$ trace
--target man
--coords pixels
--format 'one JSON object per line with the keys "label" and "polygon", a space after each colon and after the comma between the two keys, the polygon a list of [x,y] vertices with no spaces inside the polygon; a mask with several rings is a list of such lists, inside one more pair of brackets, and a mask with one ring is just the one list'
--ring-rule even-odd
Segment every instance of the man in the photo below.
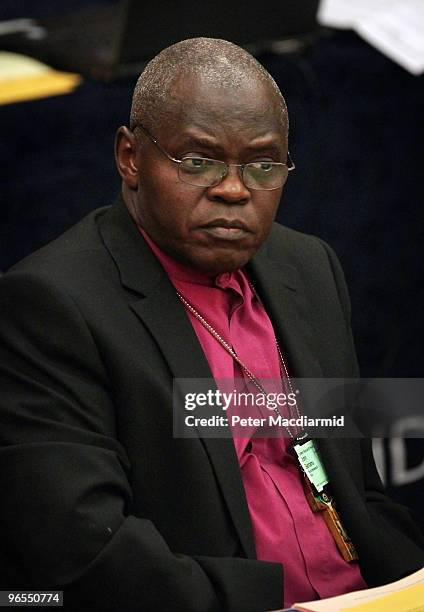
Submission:
{"label": "man", "polygon": [[97,210],[54,242],[14,267],[2,280],[0,306],[1,454],[3,589],[64,589],[65,608],[121,610],[251,611],[276,609],[297,599],[312,599],[390,581],[419,568],[424,562],[422,539],[406,512],[384,496],[367,440],[321,440],[320,450],[344,526],[356,547],[360,561],[344,561],[320,513],[313,514],[305,499],[300,473],[283,440],[188,439],[173,437],[172,388],[174,378],[243,377],[256,380],[281,376],[348,377],[357,374],[349,324],[349,301],[338,262],[326,244],[273,223],[289,168],[287,110],[273,79],[249,54],[224,40],[194,39],[173,45],[154,58],[141,75],[134,92],[130,128],[119,128],[116,140],[116,161],[122,180],[122,198],[115,205]]}

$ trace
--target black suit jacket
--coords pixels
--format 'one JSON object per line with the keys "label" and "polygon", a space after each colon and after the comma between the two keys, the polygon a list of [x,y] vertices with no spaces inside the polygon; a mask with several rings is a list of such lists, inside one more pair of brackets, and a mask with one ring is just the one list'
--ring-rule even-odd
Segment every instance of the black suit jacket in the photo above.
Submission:
{"label": "black suit jacket", "polygon": [[[137,230],[121,200],[116,205],[97,210],[51,244],[14,267],[0,281],[0,432],[1,548],[4,564],[1,589],[64,589],[65,607],[122,611],[167,610],[234,612],[274,609],[282,605],[283,573],[280,564],[257,561],[247,505],[233,444],[229,439],[177,439],[172,436],[172,378],[212,377],[187,315],[166,275]],[[295,377],[344,377],[357,375],[349,321],[349,302],[341,270],[333,253],[318,239],[275,225],[266,243],[249,264],[249,272],[273,322],[279,340]],[[373,462],[368,440],[321,440],[321,450],[344,521],[359,552],[363,576],[370,586],[394,579],[423,565],[422,541],[405,510],[385,498]]]}

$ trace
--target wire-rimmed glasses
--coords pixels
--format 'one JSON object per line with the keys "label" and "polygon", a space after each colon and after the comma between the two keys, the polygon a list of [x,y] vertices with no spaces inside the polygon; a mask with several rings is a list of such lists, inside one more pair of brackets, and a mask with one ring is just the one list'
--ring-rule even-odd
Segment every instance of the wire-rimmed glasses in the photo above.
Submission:
{"label": "wire-rimmed glasses", "polygon": [[219,184],[227,175],[230,167],[238,167],[244,184],[248,189],[259,190],[272,190],[281,188],[285,183],[288,177],[288,173],[295,168],[295,166],[288,152],[287,157],[287,163],[267,161],[260,161],[243,164],[228,164],[222,161],[198,156],[186,156],[180,159],[172,157],[140,122],[131,129],[141,128],[149,138],[167,158],[178,165],[178,175],[181,182],[200,187],[211,187]]}

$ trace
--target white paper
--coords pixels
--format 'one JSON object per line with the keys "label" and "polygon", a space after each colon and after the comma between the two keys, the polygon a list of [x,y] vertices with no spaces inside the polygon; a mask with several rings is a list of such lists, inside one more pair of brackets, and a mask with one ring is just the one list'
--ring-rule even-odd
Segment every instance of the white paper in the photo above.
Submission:
{"label": "white paper", "polygon": [[365,19],[372,13],[382,11],[395,0],[326,0],[321,0],[319,7],[317,18],[322,25],[342,29],[349,29],[355,27],[356,23]]}
{"label": "white paper", "polygon": [[424,72],[424,0],[356,0],[352,2],[348,0],[321,0],[318,15],[319,22],[323,25],[338,28],[352,28],[372,45],[413,74],[418,75]]}

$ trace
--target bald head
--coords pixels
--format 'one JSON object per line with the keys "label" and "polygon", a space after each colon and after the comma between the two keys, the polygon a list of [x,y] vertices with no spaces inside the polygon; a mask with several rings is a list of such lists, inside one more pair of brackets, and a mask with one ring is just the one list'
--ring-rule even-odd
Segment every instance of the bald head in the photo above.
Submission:
{"label": "bald head", "polygon": [[259,86],[268,91],[282,128],[286,132],[288,128],[287,109],[284,99],[275,81],[265,69],[251,54],[234,44],[224,40],[205,38],[194,38],[179,42],[163,50],[150,61],[138,79],[133,96],[130,121],[131,129],[140,123],[154,132],[156,127],[168,126],[175,116],[176,107],[182,103],[176,92],[181,81],[195,79],[208,89],[221,89],[238,94],[242,88],[252,90]]}

